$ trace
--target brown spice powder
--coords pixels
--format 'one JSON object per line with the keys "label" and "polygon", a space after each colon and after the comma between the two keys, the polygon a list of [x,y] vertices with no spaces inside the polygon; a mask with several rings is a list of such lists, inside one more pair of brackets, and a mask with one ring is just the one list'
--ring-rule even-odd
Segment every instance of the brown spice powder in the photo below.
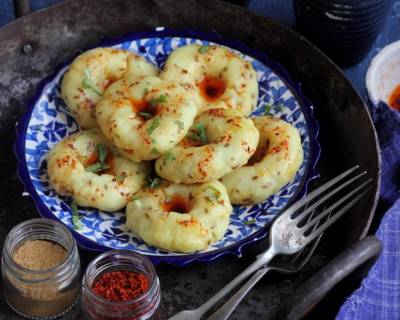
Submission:
{"label": "brown spice powder", "polygon": [[34,270],[45,270],[50,269],[59,265],[66,259],[67,255],[67,251],[60,245],[54,242],[45,240],[29,240],[24,243],[18,248],[16,250],[13,256],[14,261],[21,266],[27,269]]}

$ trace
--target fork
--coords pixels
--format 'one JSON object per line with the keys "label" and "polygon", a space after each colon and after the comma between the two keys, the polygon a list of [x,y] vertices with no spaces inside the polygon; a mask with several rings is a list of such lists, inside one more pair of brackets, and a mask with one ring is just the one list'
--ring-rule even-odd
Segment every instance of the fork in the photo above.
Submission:
{"label": "fork", "polygon": [[[251,275],[261,268],[267,266],[271,259],[278,254],[293,254],[299,251],[310,243],[342,216],[346,212],[365,194],[370,190],[369,185],[372,179],[367,180],[325,209],[317,216],[303,223],[309,214],[318,207],[322,205],[333,196],[366,174],[366,171],[359,173],[355,177],[349,178],[352,173],[359,169],[359,166],[354,166],[321,186],[303,198],[296,202],[277,217],[271,226],[269,234],[270,240],[270,245],[268,249],[262,253],[258,255],[255,261],[212,297],[197,309],[181,311],[169,319],[172,320],[200,320],[203,315],[214,305],[228,294],[239,284]],[[330,218],[320,224],[317,228],[312,228],[323,219],[327,217],[331,212]],[[323,193],[334,187],[336,187],[327,194]],[[320,196],[321,198],[312,203],[312,201]],[[307,207],[304,211],[300,209]],[[347,176],[349,179],[344,181]],[[335,213],[332,211],[338,209]],[[339,209],[340,205],[344,205]]]}
{"label": "fork", "polygon": [[[229,317],[246,295],[265,274],[270,271],[274,271],[285,274],[291,274],[296,273],[302,269],[307,263],[313,254],[323,234],[322,232],[316,239],[316,240],[293,255],[285,255],[280,259],[274,258],[268,266],[262,267],[252,275],[242,287],[227,301],[206,319],[209,320],[227,320]],[[312,219],[315,213],[315,209],[309,216],[308,221]],[[314,229],[319,225],[315,224],[313,228]],[[277,259],[279,262],[275,262]],[[329,220],[330,215],[328,215]]]}

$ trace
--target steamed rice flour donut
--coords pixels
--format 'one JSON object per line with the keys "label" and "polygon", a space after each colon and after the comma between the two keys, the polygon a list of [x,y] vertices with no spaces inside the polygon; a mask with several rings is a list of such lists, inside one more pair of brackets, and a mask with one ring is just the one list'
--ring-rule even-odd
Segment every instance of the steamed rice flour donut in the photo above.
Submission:
{"label": "steamed rice flour donut", "polygon": [[138,162],[145,160],[157,159],[163,153],[174,147],[186,134],[191,126],[197,113],[198,108],[191,89],[185,85],[164,81],[157,77],[146,77],[141,79],[131,78],[122,79],[116,82],[105,92],[105,96],[98,104],[96,108],[97,121],[103,133],[120,151],[124,156],[133,161]]}
{"label": "steamed rice flour donut", "polygon": [[113,82],[126,76],[133,76],[139,78],[145,76],[154,75],[158,75],[158,69],[143,58],[129,51],[111,48],[97,48],[88,51],[78,56],[71,64],[63,77],[62,86],[62,97],[80,126],[85,129],[98,127],[95,116],[95,106],[102,97],[103,91]]}
{"label": "steamed rice flour donut", "polygon": [[157,159],[155,165],[157,174],[163,178],[176,183],[201,183],[220,178],[235,169],[245,164],[253,154],[257,147],[259,137],[259,133],[252,121],[237,111],[230,109],[210,109],[197,116],[191,129],[186,137],[179,144]]}
{"label": "steamed rice flour donut", "polygon": [[219,46],[203,46],[196,44],[190,44],[176,49],[170,54],[160,75],[161,78],[177,82],[185,82],[195,84],[197,95],[203,110],[214,108],[231,108],[248,115],[254,110],[257,104],[258,92],[258,85],[256,72],[250,62],[244,60],[227,48]]}
{"label": "steamed rice flour donut", "polygon": [[202,250],[214,242],[222,238],[228,227],[230,215],[232,208],[224,186],[218,181],[212,181],[204,184],[194,185],[184,185],[172,184],[154,189],[147,189],[136,194],[132,202],[128,204],[126,211],[126,226],[147,243],[162,249],[183,252],[192,252]]}
{"label": "steamed rice flour donut", "polygon": [[233,204],[249,204],[260,203],[264,201],[269,197],[277,192],[284,186],[294,179],[296,173],[302,164],[303,158],[303,151],[300,136],[298,130],[285,121],[269,116],[260,117],[254,118],[253,121],[260,133],[260,139],[257,149],[255,153],[246,165],[233,171],[222,178],[222,182],[227,189],[230,199]]}
{"label": "steamed rice flour donut", "polygon": [[92,207],[105,211],[116,211],[124,207],[131,199],[133,194],[146,185],[147,181],[147,176],[150,171],[149,165],[145,163],[134,163],[122,157],[107,141],[97,128],[76,133],[62,140],[53,147],[48,156],[48,172],[51,184],[59,195],[67,195],[72,196],[79,206]]}

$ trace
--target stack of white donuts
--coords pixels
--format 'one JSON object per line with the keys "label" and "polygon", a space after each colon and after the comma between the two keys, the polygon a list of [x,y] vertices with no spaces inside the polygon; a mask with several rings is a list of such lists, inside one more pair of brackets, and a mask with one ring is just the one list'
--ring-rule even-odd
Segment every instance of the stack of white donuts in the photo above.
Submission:
{"label": "stack of white donuts", "polygon": [[233,204],[252,204],[262,202],[293,179],[303,160],[303,153],[300,136],[297,130],[289,124],[271,116],[252,118],[248,117],[256,107],[258,95],[257,77],[252,65],[225,47],[193,44],[178,48],[171,53],[161,71],[141,57],[129,51],[110,48],[97,48],[83,53],[74,60],[65,74],[62,83],[62,96],[82,130],[62,140],[50,151],[48,159],[48,172],[51,184],[60,195],[72,196],[78,205],[97,208],[104,211],[117,211],[126,207],[126,226],[146,242],[165,250],[188,252],[203,250],[223,237],[228,227]]}

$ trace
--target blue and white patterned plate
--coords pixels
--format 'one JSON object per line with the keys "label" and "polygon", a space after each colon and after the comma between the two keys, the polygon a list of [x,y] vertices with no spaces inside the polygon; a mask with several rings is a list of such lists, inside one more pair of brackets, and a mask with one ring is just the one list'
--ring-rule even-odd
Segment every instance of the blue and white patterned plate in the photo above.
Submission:
{"label": "blue and white patterned plate", "polygon": [[315,175],[314,169],[320,153],[320,148],[317,141],[318,125],[312,115],[312,105],[302,94],[298,85],[291,81],[282,67],[270,61],[264,53],[247,47],[238,41],[222,39],[218,34],[205,34],[192,30],[177,31],[158,28],[153,31],[132,34],[124,38],[107,42],[103,45],[130,50],[143,56],[161,68],[173,49],[191,43],[224,45],[235,50],[252,63],[257,73],[260,89],[258,107],[253,115],[257,116],[264,115],[266,111],[291,123],[300,131],[304,153],[304,161],[293,182],[282,189],[278,194],[255,206],[235,206],[228,229],[223,239],[203,251],[192,254],[185,254],[163,251],[148,245],[126,230],[124,213],[106,213],[91,209],[81,209],[83,228],[78,230],[74,229],[71,217],[70,200],[57,195],[48,181],[46,157],[52,146],[66,136],[75,132],[79,129],[60,95],[60,83],[67,66],[63,66],[43,82],[17,127],[16,155],[19,161],[18,173],[28,192],[33,198],[39,211],[42,216],[59,220],[71,229],[79,244],[88,250],[126,249],[133,250],[149,256],[154,263],[165,262],[181,265],[194,261],[209,261],[226,254],[240,255],[243,246],[265,237],[268,230],[268,222],[297,198],[306,192],[307,184]]}

